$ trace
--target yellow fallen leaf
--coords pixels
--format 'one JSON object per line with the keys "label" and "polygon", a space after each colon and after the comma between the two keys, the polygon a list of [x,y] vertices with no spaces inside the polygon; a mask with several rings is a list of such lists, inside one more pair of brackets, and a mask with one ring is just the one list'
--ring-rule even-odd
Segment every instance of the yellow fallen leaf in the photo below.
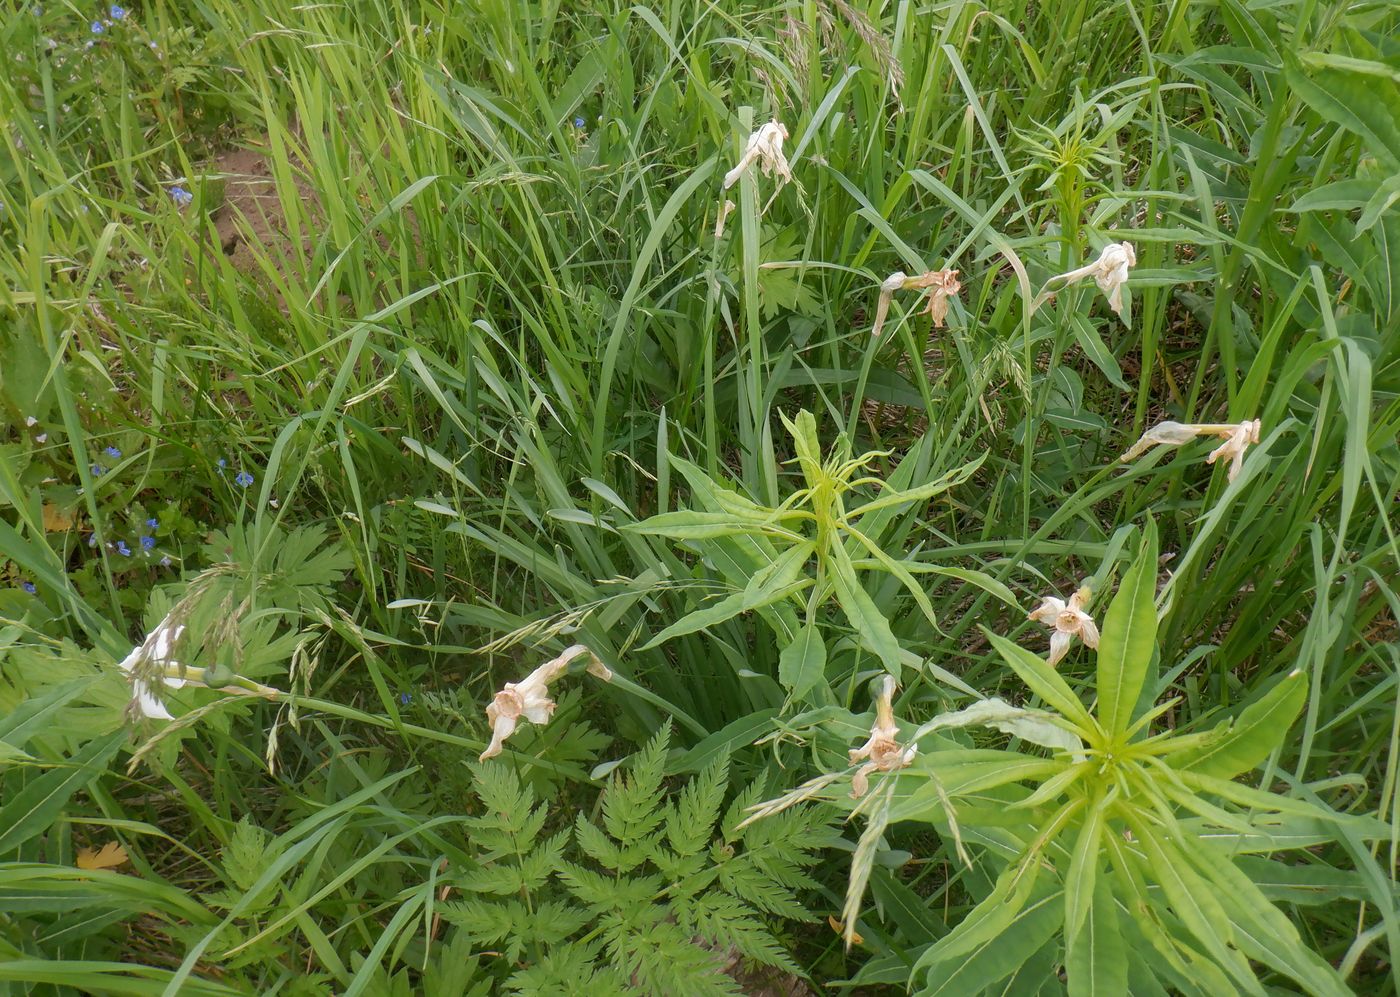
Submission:
{"label": "yellow fallen leaf", "polygon": [[[834,933],[840,935],[844,935],[845,927],[843,922],[829,915],[828,922]],[[858,932],[852,931],[850,941],[858,945],[863,944],[864,939]]]}
{"label": "yellow fallen leaf", "polygon": [[71,529],[74,524],[75,518],[74,512],[70,510],[64,510],[51,503],[45,503],[42,508],[42,522],[45,532],[61,532]]}
{"label": "yellow fallen leaf", "polygon": [[127,862],[128,856],[124,848],[115,840],[106,844],[99,850],[84,848],[79,849],[76,858],[76,864],[79,869],[92,870],[115,868]]}

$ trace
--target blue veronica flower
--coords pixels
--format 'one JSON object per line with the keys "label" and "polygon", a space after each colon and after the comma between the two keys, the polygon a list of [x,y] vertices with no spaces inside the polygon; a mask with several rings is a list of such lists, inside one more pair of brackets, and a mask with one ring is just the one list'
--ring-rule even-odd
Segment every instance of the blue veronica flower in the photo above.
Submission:
{"label": "blue veronica flower", "polygon": [[402,692],[399,697],[399,701],[401,705],[409,705],[412,701],[412,695],[406,692]]}
{"label": "blue veronica flower", "polygon": [[127,13],[125,9],[118,5],[114,4],[109,7],[109,16],[114,20],[120,20],[124,19]]}
{"label": "blue veronica flower", "polygon": [[125,541],[119,541],[116,544],[116,549],[121,555],[129,557],[132,553]]}
{"label": "blue veronica flower", "polygon": [[178,208],[182,209],[190,204],[194,199],[193,194],[177,184],[169,189],[169,193],[176,204]]}
{"label": "blue veronica flower", "polygon": [[166,555],[161,558],[160,565],[163,567],[168,567],[172,564],[172,560],[169,555]]}
{"label": "blue veronica flower", "polygon": [[227,463],[226,459],[221,457],[217,461],[217,466],[220,472],[227,468]]}
{"label": "blue veronica flower", "polygon": [[95,548],[98,543],[98,539],[95,533],[89,537],[88,544],[89,548]]}
{"label": "blue veronica flower", "polygon": [[100,477],[105,473],[105,469],[102,465],[94,463],[90,468],[90,472],[93,477]]}
{"label": "blue veronica flower", "polygon": [[234,483],[240,487],[245,488],[249,487],[254,481],[254,476],[250,473],[246,471],[241,471],[234,477]]}
{"label": "blue veronica flower", "polygon": [[576,116],[573,121],[574,128],[580,129],[584,128],[586,123],[584,118],[581,116]]}
{"label": "blue veronica flower", "polygon": [[33,582],[27,581],[23,581],[20,586],[26,593],[33,595],[37,593],[37,587]]}
{"label": "blue veronica flower", "polygon": [[114,459],[121,459],[122,453],[116,446],[107,446],[103,452]]}
{"label": "blue veronica flower", "polygon": [[154,548],[156,544],[155,538],[148,535],[144,535],[139,538],[140,545],[143,549],[148,551]]}
{"label": "blue veronica flower", "polygon": [[104,33],[105,27],[103,23],[99,20],[95,20],[90,24],[91,33],[97,35]]}
{"label": "blue veronica flower", "polygon": [[154,529],[158,527],[159,523],[157,518],[153,517],[146,520],[145,523],[149,528]]}

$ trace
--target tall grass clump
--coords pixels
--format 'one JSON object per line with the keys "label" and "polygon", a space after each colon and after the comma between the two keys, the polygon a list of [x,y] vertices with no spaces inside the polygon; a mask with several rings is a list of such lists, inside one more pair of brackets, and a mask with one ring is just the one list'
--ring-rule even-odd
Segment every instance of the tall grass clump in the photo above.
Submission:
{"label": "tall grass clump", "polygon": [[1190,4],[584,2],[40,5],[6,0],[0,18],[0,390],[0,991],[21,994],[637,992],[748,993],[771,987],[931,993],[1378,993],[1395,988],[1400,648],[1400,401],[1400,15],[1384,0]]}

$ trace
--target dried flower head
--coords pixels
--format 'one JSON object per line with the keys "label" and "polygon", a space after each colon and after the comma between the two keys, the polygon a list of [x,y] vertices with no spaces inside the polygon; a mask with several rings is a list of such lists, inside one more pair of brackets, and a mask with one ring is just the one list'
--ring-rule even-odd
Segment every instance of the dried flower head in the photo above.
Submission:
{"label": "dried flower head", "polygon": [[1052,596],[1044,597],[1040,607],[1028,614],[1028,618],[1052,629],[1048,663],[1054,667],[1065,655],[1074,637],[1079,636],[1089,648],[1097,648],[1099,643],[1099,632],[1094,620],[1084,609],[1092,594],[1090,589],[1086,586],[1078,589],[1067,602]]}
{"label": "dried flower head", "polygon": [[892,273],[881,283],[876,315],[871,337],[878,337],[881,332],[893,294],[900,290],[923,290],[927,292],[926,313],[930,315],[935,327],[942,327],[945,323],[950,299],[957,295],[961,288],[957,270],[936,270],[913,276],[900,272]]}
{"label": "dried flower head", "polygon": [[1234,481],[1241,469],[1247,447],[1260,441],[1261,421],[1256,419],[1232,424],[1184,424],[1171,421],[1164,421],[1148,429],[1138,441],[1120,457],[1120,461],[1131,461],[1156,445],[1180,446],[1200,436],[1216,436],[1226,441],[1208,455],[1207,462],[1213,464],[1221,458],[1231,458],[1228,480]]}
{"label": "dried flower head", "polygon": [[867,790],[869,774],[874,771],[886,772],[906,767],[911,763],[917,751],[916,746],[912,745],[905,749],[897,741],[898,729],[893,716],[892,700],[895,684],[893,676],[886,676],[883,681],[881,691],[876,700],[877,715],[866,744],[849,752],[849,762],[853,765],[865,759],[865,764],[853,775],[851,794],[852,798],[861,798]]}
{"label": "dried flower head", "polygon": [[573,660],[583,655],[589,655],[588,672],[605,681],[611,681],[612,673],[585,645],[577,644],[567,648],[555,658],[541,665],[519,683],[506,683],[486,709],[486,716],[493,729],[492,741],[478,759],[482,761],[500,754],[504,743],[514,732],[521,718],[539,725],[547,724],[557,705],[548,695],[548,686],[565,672]]}
{"label": "dried flower head", "polygon": [[752,164],[757,160],[764,175],[776,174],[779,184],[792,181],[791,169],[783,152],[783,143],[788,136],[788,129],[775,118],[751,134],[744,153],[739,162],[725,175],[723,185],[725,189],[731,187]]}
{"label": "dried flower head", "polygon": [[1136,265],[1136,257],[1132,244],[1126,242],[1110,243],[1104,247],[1098,259],[1086,265],[1051,278],[1048,283],[1061,281],[1067,286],[1091,276],[1106,297],[1110,308],[1122,318],[1122,289],[1128,280],[1130,268]]}

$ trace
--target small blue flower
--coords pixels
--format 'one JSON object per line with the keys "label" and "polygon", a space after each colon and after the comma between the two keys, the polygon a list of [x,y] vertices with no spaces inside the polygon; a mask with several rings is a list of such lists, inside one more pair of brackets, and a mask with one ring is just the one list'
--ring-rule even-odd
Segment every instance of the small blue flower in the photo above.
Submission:
{"label": "small blue flower", "polygon": [[178,208],[182,209],[192,203],[194,198],[192,193],[180,186],[176,185],[169,189],[169,193]]}
{"label": "small blue flower", "polygon": [[91,34],[99,35],[105,32],[105,25],[99,20],[95,20],[90,24]]}
{"label": "small blue flower", "polygon": [[156,544],[154,537],[148,535],[144,535],[139,538],[140,544],[143,549],[148,551],[154,548]]}
{"label": "small blue flower", "polygon": [[412,696],[406,692],[400,693],[399,700],[400,704],[406,706],[412,702]]}
{"label": "small blue flower", "polygon": [[240,487],[246,488],[253,484],[254,480],[254,476],[250,473],[246,471],[241,471],[234,477],[234,483]]}
{"label": "small blue flower", "polygon": [[33,595],[37,593],[37,588],[35,584],[28,581],[22,582],[20,587],[28,594]]}
{"label": "small blue flower", "polygon": [[586,123],[584,118],[581,116],[576,116],[573,121],[573,124],[576,129],[583,129]]}
{"label": "small blue flower", "polygon": [[157,518],[153,517],[146,520],[145,523],[149,528],[154,529],[158,527],[159,523]]}
{"label": "small blue flower", "polygon": [[114,4],[109,7],[109,15],[114,20],[120,20],[124,19],[127,13],[125,9],[118,5]]}
{"label": "small blue flower", "polygon": [[100,477],[105,473],[105,469],[102,465],[94,463],[90,468],[90,472],[93,477]]}
{"label": "small blue flower", "polygon": [[161,558],[160,565],[163,567],[168,567],[171,565],[172,561],[169,555],[166,555]]}
{"label": "small blue flower", "polygon": [[121,555],[129,557],[132,553],[125,541],[118,541],[116,544],[116,549]]}
{"label": "small blue flower", "polygon": [[98,539],[95,533],[89,537],[88,544],[89,548],[95,548],[98,543]]}
{"label": "small blue flower", "polygon": [[221,457],[217,461],[217,466],[220,472],[227,468],[227,463],[226,459]]}
{"label": "small blue flower", "polygon": [[122,453],[116,446],[108,446],[103,451],[106,455],[114,459],[121,459]]}

